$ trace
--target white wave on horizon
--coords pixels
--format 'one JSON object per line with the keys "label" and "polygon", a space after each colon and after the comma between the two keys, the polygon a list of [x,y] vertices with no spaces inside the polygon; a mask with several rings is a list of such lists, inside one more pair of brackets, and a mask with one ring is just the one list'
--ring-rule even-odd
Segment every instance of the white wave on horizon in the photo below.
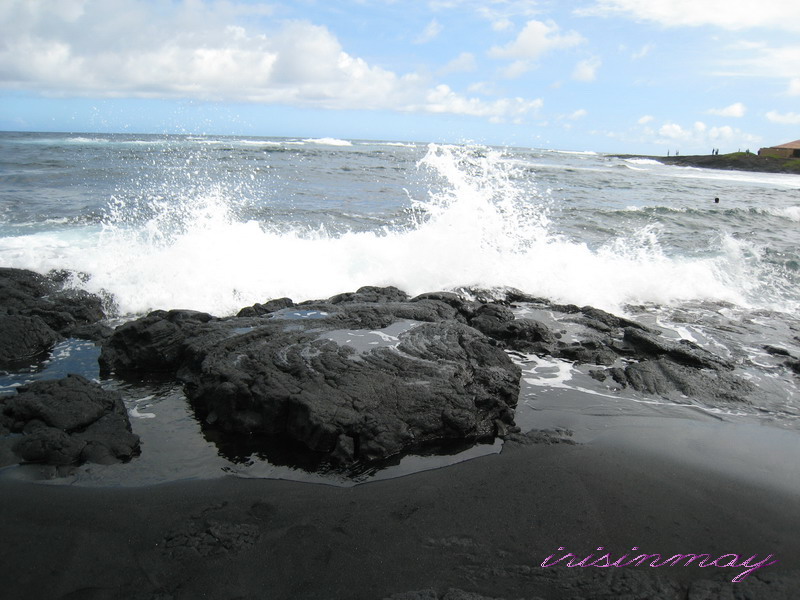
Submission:
{"label": "white wave on horizon", "polygon": [[322,145],[326,145],[342,147],[351,146],[353,145],[351,141],[328,137],[321,138],[309,138],[301,140],[306,143],[310,143]]}
{"label": "white wave on horizon", "polygon": [[636,165],[645,165],[660,166],[664,166],[663,163],[653,159],[643,158],[627,158],[622,160],[626,163],[630,163]]}

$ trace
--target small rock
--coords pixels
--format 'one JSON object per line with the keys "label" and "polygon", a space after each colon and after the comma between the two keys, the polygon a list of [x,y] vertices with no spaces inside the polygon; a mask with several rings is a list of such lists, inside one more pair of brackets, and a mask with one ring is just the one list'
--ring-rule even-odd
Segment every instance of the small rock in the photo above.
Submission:
{"label": "small rock", "polygon": [[18,389],[17,395],[4,399],[0,407],[0,422],[13,431],[21,431],[25,434],[11,447],[24,461],[41,462],[52,465],[65,465],[83,462],[92,462],[104,464],[129,460],[139,452],[139,437],[132,433],[129,419],[120,395],[106,390],[78,375],[70,375],[64,379],[39,381]]}
{"label": "small rock", "polygon": [[51,349],[56,342],[62,339],[60,335],[47,325],[40,316],[8,315],[0,315],[0,367],[12,366],[28,361],[42,355]]}

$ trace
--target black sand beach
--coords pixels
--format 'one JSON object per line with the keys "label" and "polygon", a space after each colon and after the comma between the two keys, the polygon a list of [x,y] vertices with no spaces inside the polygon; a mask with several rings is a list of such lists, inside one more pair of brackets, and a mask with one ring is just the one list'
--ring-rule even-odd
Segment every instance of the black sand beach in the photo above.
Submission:
{"label": "black sand beach", "polygon": [[[220,598],[323,599],[440,598],[454,588],[474,595],[450,593],[450,598],[693,598],[794,598],[800,585],[799,505],[796,495],[704,469],[686,467],[664,457],[600,445],[530,444],[507,443],[503,452],[437,470],[346,488],[281,481],[225,478],[130,489],[93,489],[4,481],[0,495],[3,517],[0,523],[3,596],[9,598]],[[592,568],[540,567],[549,555],[571,552],[583,558],[602,545],[615,559],[637,547],[646,554],[708,553],[715,557],[732,553],[761,560],[771,553],[780,563],[757,570],[741,583],[730,582],[743,568],[651,567]]]}
{"label": "black sand beach", "polygon": [[[514,314],[510,303],[470,300],[445,292],[410,297],[395,288],[366,287],[322,301],[293,306],[289,299],[247,307],[236,317],[221,319],[193,311],[157,311],[108,331],[94,297],[58,289],[58,282],[30,272],[4,270],[8,312],[0,322],[8,332],[2,339],[7,356],[30,357],[62,336],[81,335],[103,345],[98,363],[114,377],[161,369],[178,378],[191,402],[205,426],[227,423],[227,435],[246,437],[266,431],[279,440],[293,439],[337,467],[371,464],[417,450],[413,440],[450,442],[503,441],[501,452],[406,476],[343,485],[238,477],[210,468],[198,479],[182,477],[156,484],[135,479],[103,480],[102,469],[113,462],[117,475],[138,460],[139,451],[158,461],[159,446],[132,431],[121,393],[77,376],[23,384],[0,400],[3,449],[12,448],[23,461],[48,463],[42,473],[73,469],[79,462],[100,474],[89,486],[77,479],[29,480],[34,467],[16,468],[19,458],[6,451],[0,476],[0,574],[4,599],[307,599],[480,600],[485,598],[702,600],[719,598],[790,599],[800,590],[800,468],[794,460],[800,449],[795,430],[683,402],[689,392],[725,407],[745,406],[758,390],[727,361],[686,340],[674,341],[643,325],[599,310],[518,297],[534,319]],[[573,374],[608,387],[566,389],[533,373],[554,358],[592,367],[590,374]],[[778,353],[776,372],[789,377],[787,355]],[[621,395],[628,387],[649,395],[636,402]]]}

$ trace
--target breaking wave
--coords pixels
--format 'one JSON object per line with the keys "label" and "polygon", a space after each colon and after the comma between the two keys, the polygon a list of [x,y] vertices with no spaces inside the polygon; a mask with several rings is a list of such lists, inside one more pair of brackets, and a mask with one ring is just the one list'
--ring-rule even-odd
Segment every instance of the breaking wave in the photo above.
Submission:
{"label": "breaking wave", "polygon": [[[122,314],[139,314],[157,308],[189,308],[223,315],[235,313],[240,307],[286,295],[298,301],[325,297],[365,285],[395,285],[411,294],[467,286],[488,288],[508,286],[551,299],[622,312],[627,304],[669,304],[699,300],[724,301],[744,306],[797,310],[797,293],[783,272],[764,262],[757,246],[721,232],[710,240],[708,252],[687,256],[664,249],[658,225],[648,224],[593,248],[558,233],[549,217],[558,207],[548,191],[539,189],[536,178],[521,172],[519,163],[507,158],[501,151],[480,147],[431,145],[417,167],[419,176],[429,182],[428,194],[414,199],[401,220],[366,231],[329,232],[324,226],[287,229],[286,224],[243,218],[236,190],[204,179],[164,197],[133,189],[110,201],[103,222],[80,227],[0,239],[0,256],[15,266],[41,271],[69,268],[89,275],[81,285],[93,292],[104,290],[113,295]],[[797,209],[789,209],[786,217],[797,221]],[[340,144],[340,140],[317,139],[315,143]]]}

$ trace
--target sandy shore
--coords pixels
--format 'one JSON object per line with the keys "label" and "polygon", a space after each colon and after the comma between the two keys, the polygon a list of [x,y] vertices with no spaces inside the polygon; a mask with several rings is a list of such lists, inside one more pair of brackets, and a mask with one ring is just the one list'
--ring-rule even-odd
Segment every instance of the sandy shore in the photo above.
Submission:
{"label": "sandy shore", "polygon": [[[449,598],[720,598],[734,590],[751,598],[793,598],[800,587],[800,505],[796,494],[676,460],[665,453],[643,453],[626,444],[507,444],[502,452],[440,469],[348,488],[285,481],[226,478],[135,488],[85,488],[5,480],[0,483],[0,567],[5,598],[138,598],[146,599],[242,598],[319,599],[442,598],[452,587],[479,595],[450,594]],[[600,545],[617,558],[636,547],[647,554],[705,553],[778,558],[779,563],[756,571],[742,583],[729,582],[746,568],[689,567],[541,568],[541,562],[560,548],[584,557]]]}

